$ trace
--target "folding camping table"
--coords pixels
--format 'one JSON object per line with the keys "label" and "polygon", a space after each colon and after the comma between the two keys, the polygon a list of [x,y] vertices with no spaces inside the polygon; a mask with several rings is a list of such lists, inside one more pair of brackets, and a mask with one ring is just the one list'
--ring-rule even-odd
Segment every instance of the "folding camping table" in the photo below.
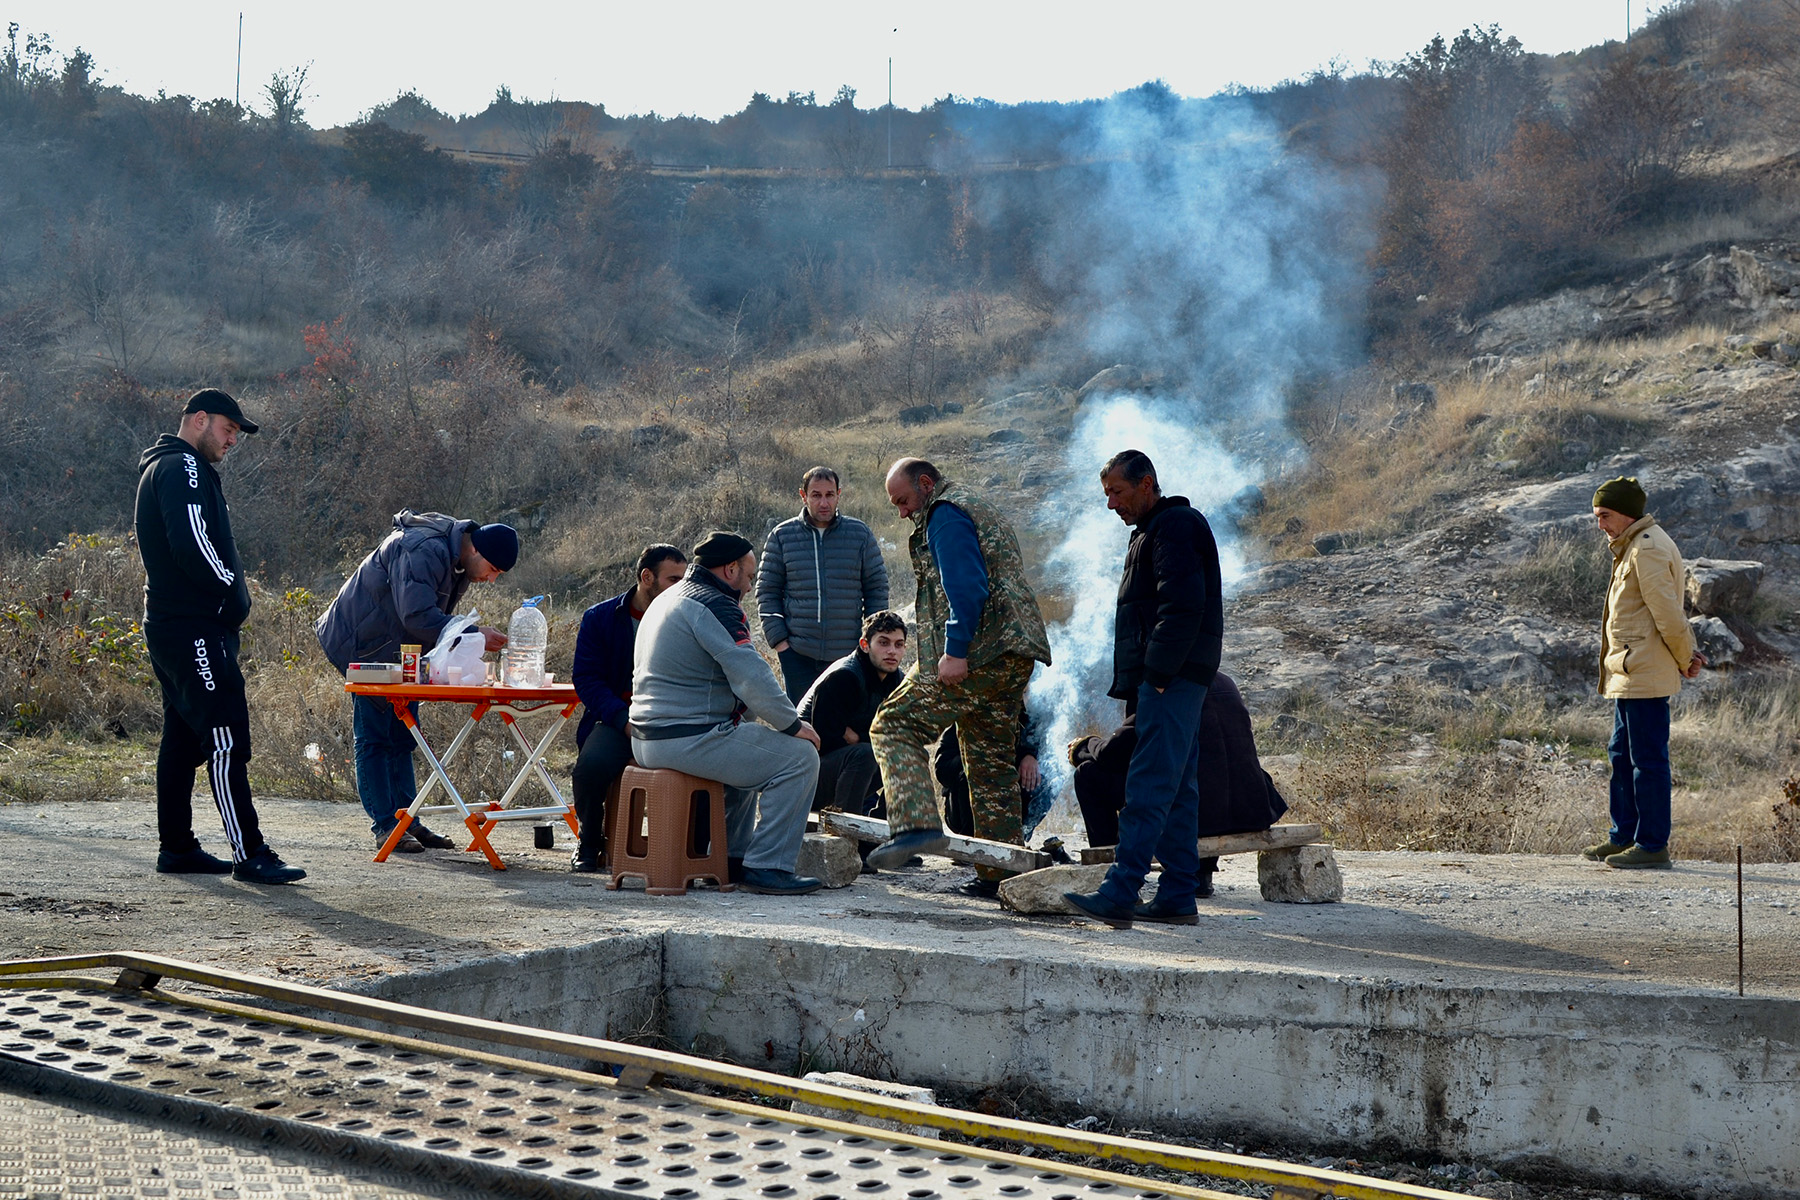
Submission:
{"label": "folding camping table", "polygon": [[[430,768],[430,776],[407,809],[397,811],[397,825],[373,859],[384,863],[414,819],[425,813],[457,812],[472,835],[469,851],[480,851],[495,870],[505,870],[505,864],[490,845],[489,834],[499,822],[560,817],[578,835],[577,817],[542,763],[549,746],[580,704],[572,684],[555,684],[530,688],[487,686],[346,683],[346,692],[389,700],[399,720],[405,724]],[[471,807],[462,797],[446,770],[485,715],[497,712],[526,758],[500,800]],[[467,720],[452,739],[441,758],[431,748],[408,706],[413,701],[468,704],[472,706]],[[512,808],[506,807],[534,774],[555,803],[548,806]],[[538,713],[554,718],[533,746],[518,727],[517,716]],[[441,785],[451,803],[427,806],[427,798]]]}

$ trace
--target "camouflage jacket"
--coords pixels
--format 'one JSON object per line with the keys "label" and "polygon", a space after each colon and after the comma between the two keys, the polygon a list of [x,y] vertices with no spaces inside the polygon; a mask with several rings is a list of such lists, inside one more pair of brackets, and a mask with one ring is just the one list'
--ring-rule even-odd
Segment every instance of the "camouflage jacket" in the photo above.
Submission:
{"label": "camouflage jacket", "polygon": [[944,630],[951,610],[928,539],[929,514],[940,503],[950,503],[973,519],[990,587],[967,657],[972,670],[1009,653],[1049,664],[1051,655],[1044,623],[1033,591],[1026,578],[1022,554],[1010,524],[991,506],[960,485],[944,481],[931,499],[913,518],[915,527],[909,539],[909,549],[917,583],[916,609],[918,672],[933,676],[944,645]]}

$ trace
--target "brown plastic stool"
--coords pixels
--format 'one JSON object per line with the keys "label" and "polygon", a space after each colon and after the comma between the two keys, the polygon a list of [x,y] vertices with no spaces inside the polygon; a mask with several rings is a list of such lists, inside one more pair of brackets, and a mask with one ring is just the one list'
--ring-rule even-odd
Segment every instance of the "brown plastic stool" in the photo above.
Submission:
{"label": "brown plastic stool", "polygon": [[634,764],[626,767],[619,781],[617,795],[607,814],[607,855],[611,872],[609,889],[618,890],[625,877],[643,878],[647,895],[682,895],[693,881],[712,879],[723,892],[736,890],[729,880],[722,784],[671,769],[647,769]]}

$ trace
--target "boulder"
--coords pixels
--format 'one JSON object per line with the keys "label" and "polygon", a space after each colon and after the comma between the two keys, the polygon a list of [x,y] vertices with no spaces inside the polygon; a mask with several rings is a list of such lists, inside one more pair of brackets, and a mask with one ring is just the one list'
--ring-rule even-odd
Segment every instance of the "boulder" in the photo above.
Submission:
{"label": "boulder", "polygon": [[577,434],[578,441],[590,441],[598,439],[604,436],[605,430],[601,425],[589,423],[583,426]]}
{"label": "boulder", "polygon": [[1124,364],[1115,364],[1097,373],[1078,389],[1077,402],[1084,402],[1092,396],[1143,390],[1146,383],[1144,373],[1137,367]]}
{"label": "boulder", "polygon": [[1699,650],[1711,668],[1722,668],[1732,666],[1744,651],[1744,644],[1721,619],[1710,616],[1689,617],[1689,623]]}
{"label": "boulder", "polygon": [[1347,531],[1331,531],[1318,534],[1312,540],[1312,546],[1319,555],[1328,555],[1349,549],[1360,539],[1358,533]]}
{"label": "boulder", "polygon": [[1755,595],[1764,571],[1764,564],[1760,561],[1698,558],[1686,563],[1686,604],[1690,611],[1710,616],[1747,613]]}
{"label": "boulder", "polygon": [[986,441],[991,444],[1002,444],[1023,442],[1027,440],[1027,435],[1020,430],[1012,429],[1000,429],[987,435]]}
{"label": "boulder", "polygon": [[1421,409],[1429,409],[1435,407],[1437,400],[1437,391],[1434,385],[1427,382],[1409,381],[1392,384],[1391,389],[1392,399],[1398,404]]}
{"label": "boulder", "polygon": [[827,888],[844,888],[855,882],[861,874],[862,864],[857,841],[852,839],[821,834],[808,833],[804,838],[795,867],[796,874],[819,878]]}
{"label": "boulder", "polygon": [[1331,848],[1318,844],[1293,848],[1258,852],[1258,876],[1261,893],[1265,900],[1283,903],[1329,903],[1341,900],[1343,893],[1342,877]]}
{"label": "boulder", "polygon": [[1108,863],[1057,865],[1025,873],[1001,880],[998,899],[1004,909],[1021,914],[1052,914],[1081,915],[1062,898],[1066,892],[1090,893],[1098,889],[1109,868]]}
{"label": "boulder", "polygon": [[909,426],[914,426],[936,421],[941,415],[937,408],[931,405],[919,405],[900,409],[897,415],[902,425]]}

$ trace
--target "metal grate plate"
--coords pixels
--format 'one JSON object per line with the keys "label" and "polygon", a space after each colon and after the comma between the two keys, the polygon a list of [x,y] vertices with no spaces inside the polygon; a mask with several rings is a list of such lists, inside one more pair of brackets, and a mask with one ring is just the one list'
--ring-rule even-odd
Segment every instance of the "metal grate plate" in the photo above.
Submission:
{"label": "metal grate plate", "polygon": [[[1164,1195],[1121,1175],[1103,1181],[984,1158],[979,1150],[947,1145],[940,1150],[818,1128],[771,1110],[766,1118],[716,1108],[700,1097],[665,1088],[630,1089],[598,1075],[592,1084],[461,1058],[448,1048],[440,1055],[286,1025],[277,1017],[252,1019],[97,989],[0,994],[0,1086],[68,1097],[153,1119],[199,1126],[215,1143],[117,1124],[132,1133],[86,1138],[87,1150],[60,1127],[5,1142],[42,1149],[44,1178],[76,1179],[69,1164],[93,1162],[90,1184],[49,1189],[52,1194],[106,1194],[116,1166],[131,1186],[109,1193],[224,1196],[395,1194],[339,1176],[328,1183],[285,1183],[271,1162],[274,1154],[321,1155],[376,1170],[397,1170],[430,1195],[465,1187],[506,1195],[595,1195],[663,1200],[939,1200],[986,1196],[1009,1200],[1153,1200]],[[35,1194],[34,1166],[0,1155],[0,1198]],[[151,1153],[138,1154],[132,1138],[181,1144],[185,1189]],[[253,1163],[259,1183],[203,1182],[213,1161]],[[257,1152],[246,1159],[227,1147],[246,1138]]]}

